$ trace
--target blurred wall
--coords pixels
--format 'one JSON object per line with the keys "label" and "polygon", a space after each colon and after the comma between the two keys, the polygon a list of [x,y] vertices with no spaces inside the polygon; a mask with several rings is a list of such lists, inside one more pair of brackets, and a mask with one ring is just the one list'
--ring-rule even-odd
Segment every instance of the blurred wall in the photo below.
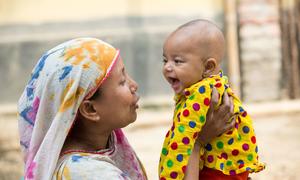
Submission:
{"label": "blurred wall", "polygon": [[281,40],[279,7],[278,0],[240,0],[238,6],[240,41],[240,53],[242,80],[242,89],[243,99],[246,101],[258,101],[277,100],[282,97],[282,89],[281,85],[282,77],[282,57]]}
{"label": "blurred wall", "polygon": [[208,16],[213,17],[222,10],[222,1],[216,0],[204,1],[206,0],[190,0],[186,2],[179,0],[153,0],[149,1],[145,0],[112,0],[108,1],[100,0],[87,0],[83,1],[65,0],[61,1],[57,0],[0,0],[0,24],[23,23],[41,23],[50,22],[81,21],[101,18],[132,16],[182,16],[187,17],[192,15],[196,15],[206,17]]}
{"label": "blurred wall", "polygon": [[172,91],[164,80],[161,73],[162,59],[162,47],[163,41],[170,32],[183,23],[196,18],[206,18],[215,22],[221,27],[223,27],[223,14],[222,1],[216,0],[206,1],[192,0],[188,1],[176,0],[154,0],[150,1],[142,0],[118,0],[104,1],[94,0],[76,1],[66,0],[62,1],[56,0],[0,0],[0,103],[15,103],[22,92],[26,83],[29,78],[31,70],[43,52],[60,43],[68,39],[84,36],[91,36],[100,38],[107,41],[120,49],[128,71],[139,84],[140,93],[145,97],[172,95]]}

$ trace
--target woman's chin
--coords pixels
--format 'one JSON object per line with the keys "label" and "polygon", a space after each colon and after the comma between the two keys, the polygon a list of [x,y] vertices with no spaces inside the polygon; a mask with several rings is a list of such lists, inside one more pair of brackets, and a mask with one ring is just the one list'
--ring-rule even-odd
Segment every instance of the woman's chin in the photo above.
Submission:
{"label": "woman's chin", "polygon": [[124,124],[123,128],[135,122],[137,118],[137,114],[135,114],[137,113],[133,114],[131,118],[127,120],[125,126]]}
{"label": "woman's chin", "polygon": [[132,123],[136,121],[137,117],[137,114],[136,111],[133,117],[131,122],[129,123]]}

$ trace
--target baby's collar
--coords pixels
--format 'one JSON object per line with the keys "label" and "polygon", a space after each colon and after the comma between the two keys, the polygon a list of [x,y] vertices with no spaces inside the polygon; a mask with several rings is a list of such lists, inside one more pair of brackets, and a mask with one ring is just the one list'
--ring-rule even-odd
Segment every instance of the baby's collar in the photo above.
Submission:
{"label": "baby's collar", "polygon": [[208,76],[210,77],[208,78],[219,77],[223,77],[223,71],[221,69],[218,74]]}
{"label": "baby's collar", "polygon": [[[185,98],[189,98],[193,93],[196,89],[197,90],[199,89],[195,87],[198,87],[199,83],[205,80],[205,78],[197,82],[189,87],[184,89],[182,93],[183,94],[175,94],[174,98],[175,102],[179,102],[177,101],[181,99],[180,98],[184,96]],[[227,79],[227,77],[225,76],[223,76],[223,72],[221,69],[218,74],[208,76],[210,77],[208,78],[222,78],[222,77]]]}

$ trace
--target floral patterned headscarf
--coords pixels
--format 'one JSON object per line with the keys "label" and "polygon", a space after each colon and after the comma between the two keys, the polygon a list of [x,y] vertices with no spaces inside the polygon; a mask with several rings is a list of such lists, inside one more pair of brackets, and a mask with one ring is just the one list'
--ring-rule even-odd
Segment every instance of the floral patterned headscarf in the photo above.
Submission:
{"label": "floral patterned headscarf", "polygon": [[[33,70],[31,77],[18,103],[20,142],[25,164],[25,179],[51,179],[59,158],[60,152],[67,136],[76,118],[77,111],[83,99],[91,97],[101,84],[108,76],[115,63],[119,58],[119,51],[107,43],[95,38],[79,38],[61,44],[48,51],[42,56]],[[126,151],[135,157],[134,153],[127,141],[125,136],[121,133],[122,136],[117,138],[123,138],[127,149]],[[127,170],[137,177],[142,174],[140,167],[133,170]],[[137,166],[139,160],[135,158],[132,166]]]}

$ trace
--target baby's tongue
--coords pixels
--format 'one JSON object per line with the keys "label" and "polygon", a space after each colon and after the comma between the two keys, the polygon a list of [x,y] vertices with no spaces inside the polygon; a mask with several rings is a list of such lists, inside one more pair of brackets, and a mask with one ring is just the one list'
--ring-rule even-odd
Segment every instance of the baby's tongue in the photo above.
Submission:
{"label": "baby's tongue", "polygon": [[172,87],[175,92],[176,92],[177,94],[180,89],[180,85],[181,85],[180,81],[176,79],[176,81],[175,79],[172,83]]}

